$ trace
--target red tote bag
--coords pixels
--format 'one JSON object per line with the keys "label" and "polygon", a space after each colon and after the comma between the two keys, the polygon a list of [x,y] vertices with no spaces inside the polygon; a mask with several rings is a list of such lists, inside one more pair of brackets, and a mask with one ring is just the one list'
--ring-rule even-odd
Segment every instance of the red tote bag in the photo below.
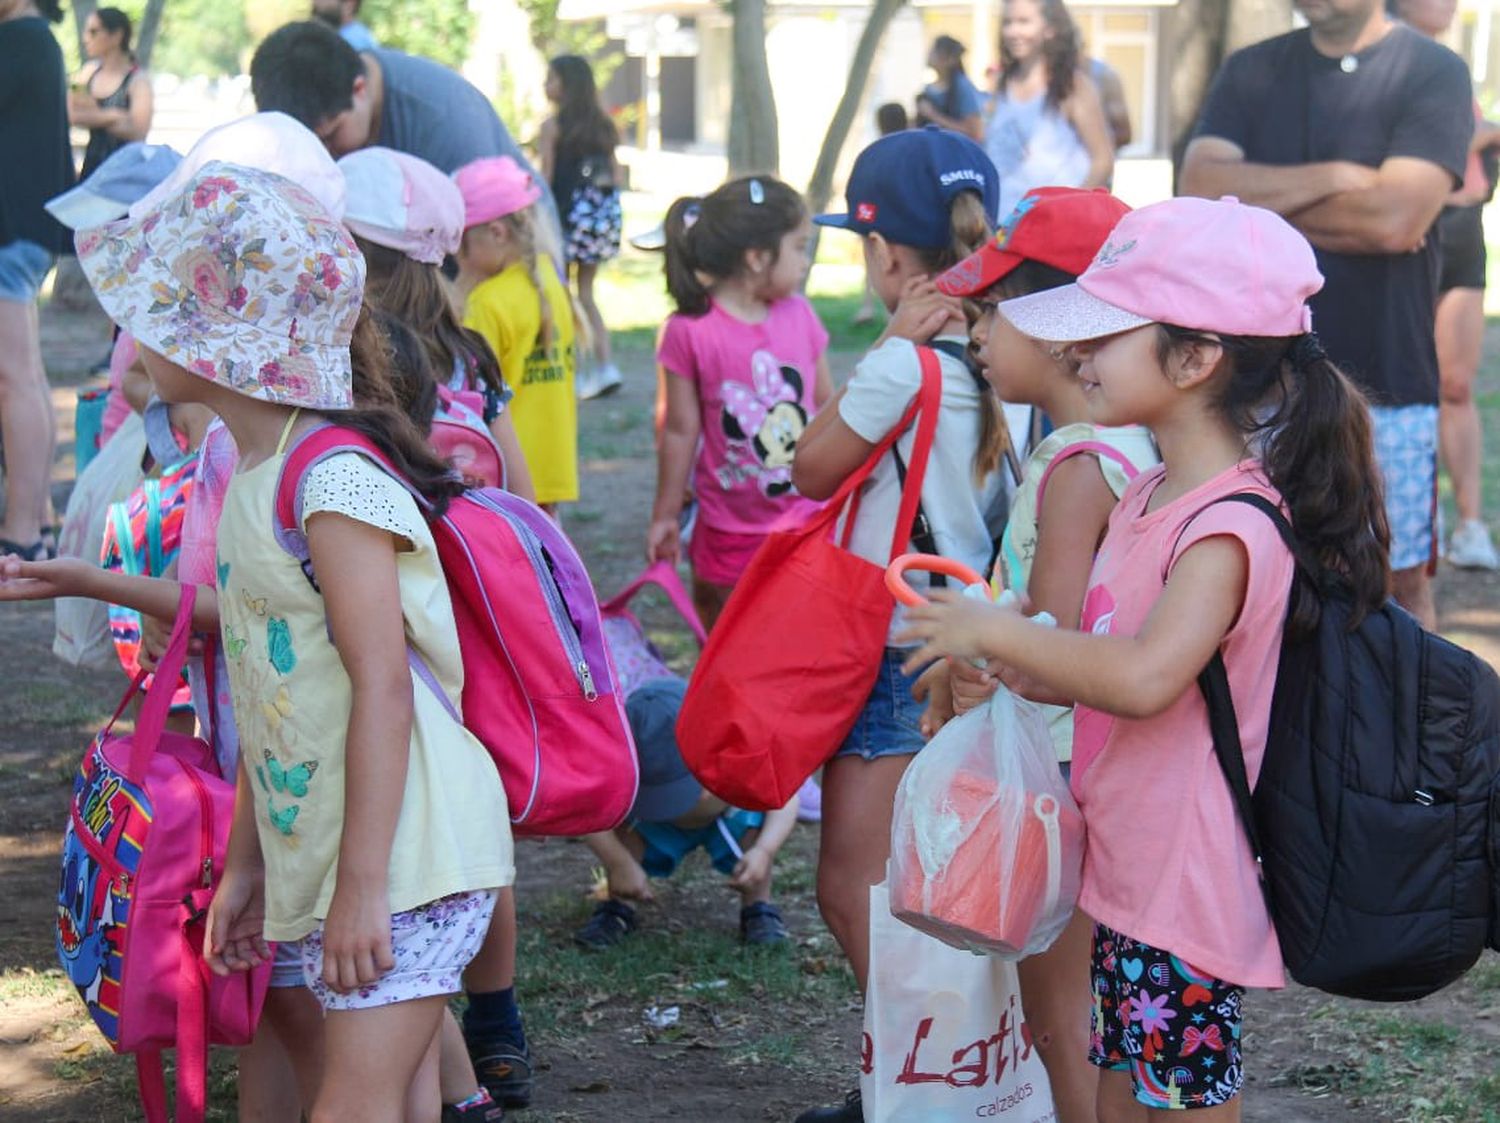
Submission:
{"label": "red tote bag", "polygon": [[[941,368],[935,351],[918,348],[923,377],[919,395],[900,422],[830,500],[800,528],[772,533],[757,551],[726,604],[690,680],[676,729],[683,760],[706,788],[730,804],[750,811],[781,808],[844,741],[873,689],[895,604],[884,582],[884,568],[854,554],[846,547],[857,514],[859,489],[916,418],[916,436],[893,534],[891,559],[907,551],[938,418],[941,396]],[[849,508],[842,544],[833,539],[838,517]]]}

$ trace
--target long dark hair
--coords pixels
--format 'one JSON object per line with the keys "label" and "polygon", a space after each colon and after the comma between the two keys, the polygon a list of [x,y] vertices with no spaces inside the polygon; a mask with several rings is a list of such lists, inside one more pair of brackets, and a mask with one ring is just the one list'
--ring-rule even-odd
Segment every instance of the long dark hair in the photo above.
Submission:
{"label": "long dark hair", "polygon": [[[1054,107],[1059,106],[1072,94],[1082,54],[1081,36],[1063,0],[1031,0],[1040,10],[1045,26],[1052,33],[1050,38],[1044,39],[1042,47],[1042,58],[1047,68],[1048,82],[1047,103]],[[1000,89],[1003,95],[1005,83],[1018,71],[1020,64],[1008,51],[1002,33],[1000,45],[1001,70]]]}
{"label": "long dark hair", "polygon": [[[1238,430],[1258,440],[1260,458],[1267,475],[1286,502],[1306,562],[1346,587],[1353,600],[1355,621],[1384,602],[1390,588],[1389,532],[1369,413],[1364,396],[1323,353],[1314,336],[1275,337],[1233,336],[1158,324],[1158,360],[1165,364],[1175,349],[1193,340],[1214,339],[1222,344],[1230,369],[1219,385],[1215,406]],[[1316,598],[1302,594],[1294,604],[1289,626],[1301,633],[1317,621]]]}
{"label": "long dark hair", "polygon": [[96,8],[94,13],[103,29],[110,34],[121,34],[120,49],[133,60],[134,56],[131,47],[133,29],[131,20],[127,13],[115,7]]}
{"label": "long dark hair", "polygon": [[697,316],[709,311],[711,294],[702,277],[721,281],[738,275],[744,267],[744,255],[751,250],[770,250],[774,262],[784,236],[798,227],[808,215],[806,204],[796,190],[774,178],[762,175],[731,180],[704,197],[681,197],[670,206],[665,221],[665,264],[667,288],[681,314]]}
{"label": "long dark hair", "polygon": [[[975,191],[963,191],[953,198],[949,209],[950,231],[949,245],[936,249],[909,247],[917,254],[928,276],[936,276],[968,257],[991,239],[994,233],[981,196]],[[1009,435],[998,400],[985,384],[980,395],[980,435],[973,466],[975,481],[981,481],[998,467],[1009,444]]]}
{"label": "long dark hair", "polygon": [[548,67],[557,78],[562,91],[558,106],[558,147],[564,151],[577,154],[612,153],[619,142],[618,128],[601,105],[592,68],[587,60],[577,55],[563,55],[552,59]]}
{"label": "long dark hair", "polygon": [[434,380],[446,384],[458,366],[473,380],[504,397],[505,389],[499,362],[484,337],[461,324],[437,267],[416,261],[402,252],[355,237],[367,263],[366,299],[409,328],[426,351]]}
{"label": "long dark hair", "polygon": [[331,421],[365,435],[392,463],[396,470],[430,502],[438,515],[445,511],[448,501],[465,491],[465,485],[428,445],[425,434],[404,409],[394,380],[392,342],[369,305],[364,305],[361,310],[351,338],[355,407],[344,411],[326,411]]}
{"label": "long dark hair", "polygon": [[939,35],[933,42],[932,51],[952,61],[954,75],[966,75],[963,59],[966,52],[966,47],[962,42],[949,35]]}

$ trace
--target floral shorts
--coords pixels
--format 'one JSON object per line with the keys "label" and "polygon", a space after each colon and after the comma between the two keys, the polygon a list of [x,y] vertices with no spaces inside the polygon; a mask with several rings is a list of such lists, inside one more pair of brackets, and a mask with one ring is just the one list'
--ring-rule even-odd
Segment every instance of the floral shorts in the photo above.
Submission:
{"label": "floral shorts", "polygon": [[1167,952],[1142,943],[1097,923],[1094,929],[1092,960],[1093,1013],[1089,1061],[1099,1068],[1130,1072],[1135,1098],[1149,1108],[1166,1109],[1209,1107],[1224,1104],[1240,1093],[1243,1080],[1240,1043],[1244,989],[1208,976]]}
{"label": "floral shorts", "polygon": [[477,953],[487,933],[497,894],[496,890],[475,890],[450,895],[391,917],[394,968],[378,980],[347,994],[333,991],[323,979],[323,928],[321,924],[302,940],[303,968],[306,983],[325,1011],[365,1009],[434,996],[458,993],[462,988],[460,978],[463,970]]}

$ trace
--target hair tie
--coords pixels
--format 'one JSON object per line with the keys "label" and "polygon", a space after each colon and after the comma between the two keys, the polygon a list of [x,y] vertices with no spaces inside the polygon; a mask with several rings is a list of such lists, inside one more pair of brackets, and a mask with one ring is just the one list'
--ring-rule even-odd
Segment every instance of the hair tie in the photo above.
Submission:
{"label": "hair tie", "polygon": [[749,182],[748,188],[749,194],[749,201],[754,205],[762,205],[765,201],[765,195],[764,188],[761,182],[758,178],[752,178]]}
{"label": "hair tie", "polygon": [[701,216],[701,202],[695,200],[689,204],[684,210],[682,218],[684,232],[691,230]]}
{"label": "hair tie", "polygon": [[1296,369],[1307,369],[1320,363],[1328,361],[1328,356],[1317,333],[1313,331],[1308,331],[1295,338],[1291,347],[1289,356]]}

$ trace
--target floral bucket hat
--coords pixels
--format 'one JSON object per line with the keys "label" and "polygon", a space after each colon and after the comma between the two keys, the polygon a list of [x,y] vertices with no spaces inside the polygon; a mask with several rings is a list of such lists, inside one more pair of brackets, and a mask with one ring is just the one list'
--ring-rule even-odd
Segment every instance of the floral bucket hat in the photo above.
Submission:
{"label": "floral bucket hat", "polygon": [[305,189],[273,173],[216,161],[204,165],[174,193],[159,200],[150,211],[77,234],[78,259],[107,314],[143,346],[157,352],[196,375],[257,399],[320,410],[344,410],[352,406],[351,335],[360,310],[366,263],[346,230]]}

